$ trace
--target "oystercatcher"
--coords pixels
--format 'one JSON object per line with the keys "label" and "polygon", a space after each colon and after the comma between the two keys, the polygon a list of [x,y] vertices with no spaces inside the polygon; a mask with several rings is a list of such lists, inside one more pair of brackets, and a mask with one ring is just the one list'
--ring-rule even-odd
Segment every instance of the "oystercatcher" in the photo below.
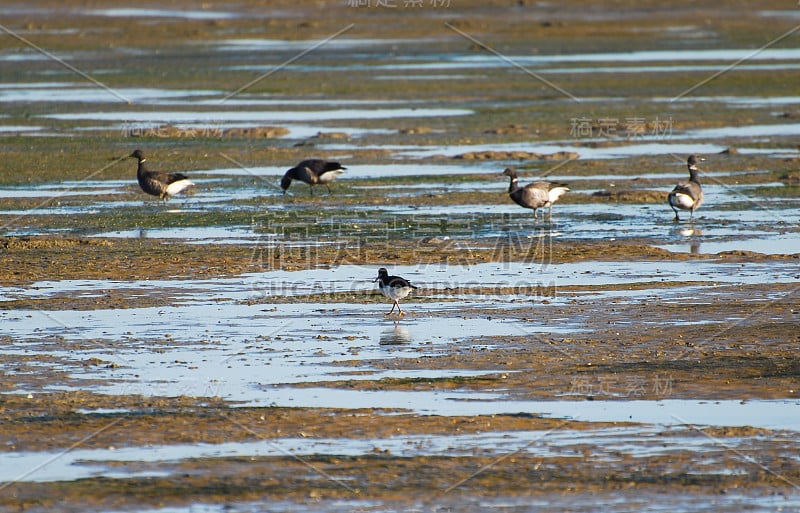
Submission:
{"label": "oystercatcher", "polygon": [[390,276],[386,268],[379,268],[378,275],[373,281],[378,281],[380,290],[383,295],[393,301],[392,311],[384,315],[391,315],[396,305],[399,316],[403,316],[404,312],[400,309],[399,300],[404,298],[409,295],[411,291],[418,288],[402,277],[396,276]]}

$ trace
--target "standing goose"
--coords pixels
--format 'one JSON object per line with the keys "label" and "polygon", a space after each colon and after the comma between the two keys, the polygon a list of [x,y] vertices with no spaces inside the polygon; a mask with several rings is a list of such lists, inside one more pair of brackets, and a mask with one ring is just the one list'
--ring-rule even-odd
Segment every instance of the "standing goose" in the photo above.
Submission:
{"label": "standing goose", "polygon": [[311,186],[311,195],[313,195],[313,186],[319,184],[325,184],[330,195],[331,191],[328,184],[344,172],[346,168],[342,166],[337,162],[330,162],[320,159],[308,159],[302,161],[286,172],[281,180],[280,186],[285,194],[293,179],[303,181]]}
{"label": "standing goose", "polygon": [[682,182],[678,183],[668,197],[669,204],[675,213],[675,221],[679,221],[678,209],[686,210],[690,210],[690,219],[692,219],[694,210],[700,207],[703,202],[704,197],[701,184],[699,182],[697,176],[699,171],[696,165],[697,161],[704,161],[705,159],[694,155],[690,155],[687,162],[690,178],[688,182]]}
{"label": "standing goose", "polygon": [[404,298],[410,294],[412,290],[417,288],[404,278],[397,276],[390,276],[386,268],[380,268],[378,271],[378,276],[374,281],[379,281],[379,291],[386,297],[393,300],[393,305],[391,311],[384,315],[391,315],[396,305],[399,316],[403,316],[404,312],[400,309],[399,300]]}
{"label": "standing goose", "polygon": [[546,181],[539,181],[529,184],[524,187],[520,187],[518,183],[518,177],[516,171],[512,166],[504,170],[503,175],[510,177],[510,183],[508,193],[512,200],[519,205],[525,208],[529,208],[534,210],[534,218],[536,218],[536,212],[538,208],[549,208],[549,215],[552,216],[552,206],[559,198],[570,189],[564,184],[555,183]]}
{"label": "standing goose", "polygon": [[145,165],[146,159],[142,151],[137,149],[128,157],[138,159],[137,179],[140,186],[143,191],[151,195],[158,196],[165,201],[170,197],[173,196],[194,185],[185,175],[178,173],[168,173],[151,171],[147,169]]}

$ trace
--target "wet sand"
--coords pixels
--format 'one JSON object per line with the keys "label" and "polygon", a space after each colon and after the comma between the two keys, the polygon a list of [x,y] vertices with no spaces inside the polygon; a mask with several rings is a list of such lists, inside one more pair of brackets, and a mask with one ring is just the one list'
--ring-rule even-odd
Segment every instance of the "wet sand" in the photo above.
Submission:
{"label": "wet sand", "polygon": [[[193,5],[177,2],[166,8],[43,2],[4,12],[4,26],[102,80],[108,90],[86,81],[12,37],[0,39],[3,162],[0,174],[0,433],[0,510],[6,511],[578,511],[768,511],[800,509],[799,411],[800,235],[796,110],[797,61],[791,38],[705,82],[714,73],[792,28],[794,12],[777,0],[755,7],[653,2],[591,6],[455,1],[351,8],[350,2]],[[516,165],[524,183],[543,175],[571,186],[547,220],[511,204],[502,170]],[[144,195],[133,180],[135,162],[122,158],[136,148],[145,149],[153,168],[190,174],[197,187],[165,204]],[[685,157],[695,151],[706,155],[701,176],[707,200],[691,221],[674,222],[665,195],[686,174]],[[284,169],[307,156],[334,156],[350,169],[326,191],[296,183],[285,196],[276,185]],[[405,317],[385,317],[390,305],[370,281],[383,265],[421,287],[402,303]],[[340,31],[339,37],[283,67],[309,46]]]}

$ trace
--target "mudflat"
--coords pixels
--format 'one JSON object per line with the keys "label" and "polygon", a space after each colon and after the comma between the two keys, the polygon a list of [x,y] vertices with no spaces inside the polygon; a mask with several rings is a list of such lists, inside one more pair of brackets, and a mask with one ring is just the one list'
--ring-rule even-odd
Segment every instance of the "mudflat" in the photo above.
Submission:
{"label": "mudflat", "polygon": [[[796,8],[777,1],[725,7],[712,2],[561,2],[387,1],[190,3],[178,0],[166,6],[46,1],[3,7],[0,43],[0,227],[0,511],[709,511],[788,511],[799,509],[800,366],[800,155],[798,151]],[[508,199],[507,166],[516,167],[522,184],[543,179],[566,183],[570,190],[554,205],[552,216],[537,218]],[[135,179],[134,149],[143,149],[153,170],[186,173],[196,186],[164,203],[141,192]],[[284,195],[278,184],[283,172],[309,156],[336,159],[348,169],[326,190],[295,182]],[[665,197],[678,181],[687,179],[686,158],[699,153],[705,204],[676,222]],[[391,306],[372,283],[380,266],[420,287],[402,302],[405,317],[385,316]]]}

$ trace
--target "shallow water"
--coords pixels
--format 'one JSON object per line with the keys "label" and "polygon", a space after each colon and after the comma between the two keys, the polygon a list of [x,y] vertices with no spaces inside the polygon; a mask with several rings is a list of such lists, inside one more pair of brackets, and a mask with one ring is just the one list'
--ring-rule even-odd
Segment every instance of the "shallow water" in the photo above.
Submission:
{"label": "shallow water", "polygon": [[[646,261],[628,262],[622,265],[618,262],[602,262],[553,264],[545,259],[526,262],[498,262],[474,264],[443,264],[391,265],[391,273],[405,276],[415,284],[429,291],[465,287],[505,287],[547,285],[594,288],[621,284],[675,282],[705,282],[717,284],[755,284],[767,282],[791,283],[800,280],[800,272],[792,262],[719,262],[712,260],[698,260],[690,263],[679,261]],[[170,292],[187,304],[204,305],[210,300],[228,299],[234,301],[263,298],[325,293],[329,294],[376,290],[375,280],[378,264],[368,266],[346,265],[329,268],[312,268],[302,271],[270,271],[250,273],[234,279],[142,281],[82,280],[42,280],[25,287],[0,287],[0,300],[10,300],[16,298],[45,298],[63,294],[80,294],[146,289],[153,293]],[[376,305],[351,305],[368,310]],[[290,308],[298,305],[273,305],[277,308]]]}
{"label": "shallow water", "polygon": [[[69,103],[120,103],[120,98],[109,92],[97,87],[93,87],[70,83],[60,83],[58,88],[53,87],[52,83],[43,82],[39,83],[7,84],[0,88],[0,102],[46,102]],[[181,101],[187,101],[192,98],[214,95],[221,96],[223,92],[204,90],[182,90],[151,88],[115,88],[114,92],[138,104],[170,104]]]}
{"label": "shallow water", "polygon": [[[636,138],[631,143],[617,146],[591,148],[586,146],[572,146],[585,140],[576,138],[571,141],[541,143],[537,142],[465,145],[423,146],[406,146],[394,145],[384,146],[380,148],[392,150],[396,156],[411,158],[423,158],[441,155],[452,157],[471,152],[496,151],[523,151],[550,154],[562,151],[578,153],[581,159],[606,159],[653,155],[686,155],[694,153],[705,154],[718,154],[729,146],[700,142],[696,143],[686,142],[648,142],[648,137],[640,144]],[[794,149],[762,149],[741,147],[740,154],[790,155],[798,152]],[[328,144],[323,147],[333,151],[346,151],[351,146],[338,144]],[[672,140],[680,140],[679,133],[668,137],[654,136],[649,138],[663,141]],[[563,165],[563,161],[552,161],[551,166]]]}
{"label": "shallow water", "polygon": [[[650,494],[618,492],[593,492],[586,494],[565,494],[561,492],[552,494],[517,497],[483,497],[479,498],[449,497],[436,498],[437,509],[449,508],[484,512],[525,513],[534,510],[543,513],[561,513],[566,510],[578,513],[596,513],[599,505],[611,505],[614,511],[628,513],[706,513],[711,503],[718,511],[734,511],[746,504],[748,513],[773,513],[791,508],[800,509],[800,497],[788,495],[758,496],[727,492],[723,495],[718,494],[708,495],[697,494],[665,496],[661,494]],[[268,504],[243,502],[220,504],[194,504],[188,507],[171,507],[140,511],[147,513],[292,513],[308,512],[309,508],[307,501],[292,502],[288,501],[272,501]],[[409,511],[426,511],[431,509],[430,501],[424,499],[413,501],[411,507],[406,500],[398,502],[371,500],[324,499],[315,501],[314,508],[331,513],[376,512],[398,511],[404,508]]]}
{"label": "shallow water", "polygon": [[190,9],[186,10],[155,9],[151,8],[138,8],[126,7],[124,8],[86,9],[75,10],[71,11],[72,13],[90,16],[133,18],[182,18],[196,20],[204,20],[227,19],[235,18],[243,16],[242,13],[227,11],[195,10]]}
{"label": "shallow water", "polygon": [[[530,287],[573,287],[572,291],[548,298],[550,305],[564,304],[577,297],[636,302],[655,293],[661,301],[680,300],[688,292],[685,287],[661,289],[660,283],[685,281],[715,290],[722,285],[800,282],[800,273],[793,263],[721,263],[697,261],[691,263],[665,262],[550,264],[546,262],[451,265],[392,266],[392,271],[405,276],[436,298],[437,291],[448,291],[445,302],[404,300],[403,307],[412,314],[401,320],[383,318],[390,305],[379,296],[365,304],[341,302],[273,303],[269,298],[374,290],[374,266],[349,266],[293,272],[277,271],[250,274],[237,279],[148,281],[132,282],[100,280],[42,281],[23,288],[0,287],[0,301],[57,297],[93,298],[115,291],[134,298],[152,295],[173,305],[123,309],[63,310],[13,310],[0,313],[0,334],[11,338],[2,353],[24,355],[34,351],[58,359],[50,368],[64,368],[75,381],[51,386],[52,390],[89,387],[101,393],[165,396],[218,396],[230,400],[262,405],[275,402],[297,406],[318,406],[337,397],[335,391],[273,389],[280,384],[348,379],[415,378],[429,379],[499,373],[502,369],[472,370],[442,368],[429,370],[377,369],[360,361],[439,355],[452,345],[486,347],[488,337],[553,336],[584,331],[582,319],[551,321],[547,305],[540,304],[537,319],[523,321],[505,318],[510,310],[531,306]],[[413,403],[416,410],[449,415],[437,395],[426,392],[397,404],[389,393],[376,396],[376,403],[406,408]],[[496,394],[467,393],[471,401],[484,401],[482,413],[490,413],[505,402]],[[637,291],[604,292],[590,289],[595,286],[650,283],[658,290],[644,288]],[[520,289],[520,294],[474,293],[474,287]],[[81,364],[92,357],[114,364],[114,368]],[[81,349],[63,350],[64,342],[81,342]],[[84,380],[103,380],[101,385],[84,385]],[[340,366],[342,360],[355,365]]]}
{"label": "shallow water", "polygon": [[[556,458],[571,455],[586,457],[586,448],[591,447],[591,457],[598,462],[617,462],[623,455],[638,458],[665,456],[691,451],[704,457],[704,468],[719,463],[728,451],[748,451],[753,441],[749,438],[725,438],[723,447],[720,441],[678,428],[631,426],[590,430],[518,431],[454,435],[415,435],[373,439],[280,438],[253,442],[233,442],[217,444],[168,445],[144,447],[103,449],[77,449],[61,455],[47,452],[0,453],[0,482],[43,482],[82,479],[99,476],[123,478],[170,475],[175,465],[183,460],[205,458],[309,456],[316,454],[335,454],[339,456],[365,456],[378,450],[390,452],[393,456],[402,458],[425,457],[454,457],[475,455],[498,456],[511,453],[542,458]],[[156,463],[163,469],[139,470],[128,469],[126,463]],[[786,440],[787,451],[797,450],[797,441]],[[20,474],[22,468],[37,470]]]}
{"label": "shallow water", "polygon": [[[317,46],[323,40],[285,40],[247,38],[249,39],[229,39],[216,42],[213,45],[216,50],[227,52],[263,52],[286,51],[300,51]],[[324,46],[319,46],[320,50],[343,49],[358,49],[363,47],[372,48],[377,46],[416,45],[429,43],[438,40],[431,38],[397,39],[383,38],[361,38],[339,37],[325,42]],[[338,69],[346,71],[351,68],[339,67]]]}
{"label": "shallow water", "polygon": [[[685,63],[709,61],[722,61],[729,64],[743,58],[753,62],[776,60],[788,61],[800,59],[800,49],[792,48],[780,49],[770,48],[757,52],[751,49],[687,50],[656,50],[606,53],[601,52],[553,55],[511,55],[505,56],[516,63],[525,66],[533,66],[556,63],[609,62],[613,63],[622,62],[630,63],[667,62],[673,61]],[[376,69],[393,70],[413,70],[430,69],[437,70],[448,69],[508,67],[507,61],[488,54],[474,55],[444,55],[435,62],[422,58],[417,62],[397,64],[377,65]]]}
{"label": "shallow water", "polygon": [[502,399],[502,394],[490,393],[435,391],[357,391],[327,388],[303,389],[303,396],[298,398],[298,390],[290,388],[265,388],[263,399],[249,405],[268,404],[291,406],[347,408],[354,403],[367,408],[397,408],[420,414],[454,416],[515,414],[520,412],[538,414],[548,417],[593,422],[629,422],[673,426],[688,424],[718,426],[749,426],[796,431],[800,425],[800,402],[795,400],[777,401],[741,401],[737,400],[715,401],[681,400],[668,399],[659,401],[631,400],[589,401],[510,401]]}
{"label": "shallow water", "polygon": [[726,241],[694,242],[675,244],[661,245],[657,246],[670,251],[680,253],[709,253],[714,254],[726,251],[750,251],[765,254],[800,254],[800,233],[792,233],[794,234],[777,235],[767,239],[738,239]]}
{"label": "shallow water", "polygon": [[204,227],[162,228],[155,228],[113,231],[96,233],[92,237],[115,238],[141,238],[164,239],[179,239],[185,242],[203,244],[244,244],[256,242],[262,239],[263,235],[253,232],[252,227],[232,226],[206,226]]}
{"label": "shallow water", "polygon": [[265,123],[377,119],[420,118],[427,117],[460,116],[472,114],[472,110],[452,108],[385,108],[365,109],[332,109],[301,111],[276,110],[242,111],[225,110],[209,111],[158,111],[152,112],[130,111],[105,111],[46,114],[41,116],[45,118],[73,121],[80,120],[113,121],[135,123],[173,124],[178,123],[200,123],[206,126],[214,126],[222,122],[254,122]]}
{"label": "shallow water", "polygon": [[54,198],[73,196],[92,196],[124,193],[123,188],[131,185],[132,182],[113,180],[102,181],[98,180],[88,180],[84,181],[66,181],[58,183],[49,183],[32,186],[22,186],[0,187],[0,198]]}

